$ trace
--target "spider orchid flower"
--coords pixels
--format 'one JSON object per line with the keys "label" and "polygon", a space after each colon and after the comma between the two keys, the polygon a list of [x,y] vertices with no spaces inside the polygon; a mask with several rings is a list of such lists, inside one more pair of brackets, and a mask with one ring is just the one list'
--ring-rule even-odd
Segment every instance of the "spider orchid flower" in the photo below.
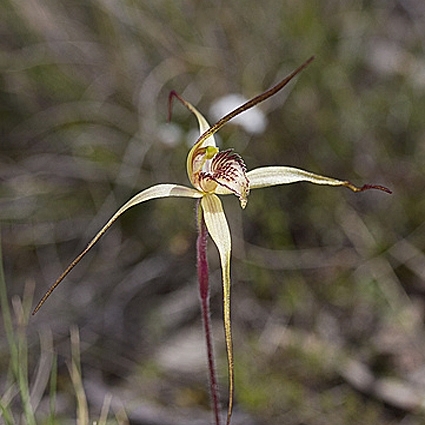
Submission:
{"label": "spider orchid flower", "polygon": [[230,298],[231,286],[230,270],[231,250],[231,236],[225,213],[219,195],[237,195],[242,209],[246,207],[250,190],[271,186],[300,182],[308,182],[321,185],[346,187],[357,193],[369,189],[377,189],[391,194],[390,189],[377,185],[365,185],[358,187],[349,182],[319,175],[300,169],[284,166],[275,166],[261,167],[248,171],[241,156],[230,149],[219,151],[213,135],[230,120],[245,111],[274,95],[279,91],[315,58],[312,57],[272,88],[251,99],[222,118],[211,127],[207,121],[197,109],[174,91],[170,93],[169,104],[171,110],[172,99],[176,98],[196,117],[199,126],[200,136],[190,150],[187,157],[187,173],[192,187],[175,184],[158,184],[141,191],[133,197],[118,210],[95,236],[84,250],[77,256],[45,294],[34,309],[33,314],[37,312],[54,290],[119,217],[130,208],[141,203],[154,199],[169,197],[178,197],[193,198],[198,200],[197,216],[199,233],[197,246],[198,258],[198,278],[200,287],[204,325],[206,336],[211,390],[216,424],[220,424],[217,385],[214,368],[209,313],[208,267],[206,257],[206,239],[209,234],[218,249],[222,273],[224,333],[227,354],[228,372],[228,389],[229,393],[226,424],[230,424],[233,407],[234,387],[234,364],[232,340]]}

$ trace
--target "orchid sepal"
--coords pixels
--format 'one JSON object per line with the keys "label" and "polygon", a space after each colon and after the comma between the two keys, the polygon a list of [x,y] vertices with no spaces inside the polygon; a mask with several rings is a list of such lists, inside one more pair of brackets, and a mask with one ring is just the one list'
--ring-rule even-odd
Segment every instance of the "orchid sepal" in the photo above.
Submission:
{"label": "orchid sepal", "polygon": [[119,217],[130,208],[138,204],[154,199],[169,197],[177,197],[200,198],[202,197],[202,193],[192,188],[176,184],[159,184],[150,187],[138,193],[120,208],[117,211],[101,229],[89,243],[85,249],[74,259],[54,283],[47,291],[34,309],[32,314],[34,315],[41,307],[47,299],[56,288],[99,240]]}
{"label": "orchid sepal", "polygon": [[222,272],[223,300],[223,313],[225,340],[226,345],[228,369],[229,397],[227,419],[229,425],[233,407],[234,387],[234,370],[233,349],[231,323],[231,300],[230,296],[231,292],[230,264],[231,254],[231,235],[221,200],[214,194],[206,194],[201,200],[201,206],[205,223],[209,234],[217,247],[219,254]]}

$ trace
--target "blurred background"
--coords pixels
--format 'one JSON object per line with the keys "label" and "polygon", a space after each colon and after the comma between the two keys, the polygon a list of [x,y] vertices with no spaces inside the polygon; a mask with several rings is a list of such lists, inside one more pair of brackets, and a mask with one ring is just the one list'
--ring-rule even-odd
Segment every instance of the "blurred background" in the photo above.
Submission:
{"label": "blurred background", "polygon": [[[233,238],[232,291],[236,386],[234,424],[420,424],[425,422],[425,335],[424,330],[425,292],[424,162],[425,158],[425,2],[418,0],[327,1],[313,2],[304,0],[220,1],[3,0],[0,5],[0,212],[3,259],[9,299],[34,290],[34,303],[117,209],[135,193],[158,182],[188,183],[184,163],[197,126],[194,116],[176,103],[171,124],[167,122],[167,97],[174,89],[197,107],[212,123],[217,119],[215,103],[231,93],[249,98],[268,88],[314,54],[317,59],[281,93],[259,106],[260,125],[249,128],[230,123],[218,133],[222,148],[234,147],[244,158],[249,169],[264,165],[290,165],[355,183],[378,183],[393,189],[392,196],[376,191],[355,194],[345,189],[298,184],[253,191],[243,212],[236,197],[223,198]],[[58,358],[57,414],[63,421],[75,419],[75,399],[67,368],[70,358],[70,326],[79,326],[82,370],[91,419],[98,418],[105,395],[111,392],[113,412],[123,407],[132,425],[211,423],[206,360],[196,280],[194,200],[164,198],[130,209],[60,286],[27,327],[30,376],[40,359],[39,335],[51,329]],[[220,272],[215,246],[209,250],[215,345],[223,406],[227,396],[227,370],[222,327]],[[0,381],[2,392],[7,374],[8,349],[1,326]],[[42,397],[38,411],[41,424],[49,395]]]}

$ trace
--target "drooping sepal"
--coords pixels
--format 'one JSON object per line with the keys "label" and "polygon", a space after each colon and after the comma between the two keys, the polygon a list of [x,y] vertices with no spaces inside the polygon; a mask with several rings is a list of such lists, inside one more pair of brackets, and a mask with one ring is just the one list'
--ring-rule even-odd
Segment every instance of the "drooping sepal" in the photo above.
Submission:
{"label": "drooping sepal", "polygon": [[223,298],[223,313],[225,340],[226,346],[228,367],[229,393],[228,408],[226,425],[229,425],[232,414],[234,394],[234,369],[233,344],[231,322],[231,307],[230,309],[231,299],[230,295],[231,289],[230,268],[231,246],[231,238],[230,231],[221,201],[215,194],[207,194],[202,197],[200,202],[206,227],[219,252],[222,272]]}

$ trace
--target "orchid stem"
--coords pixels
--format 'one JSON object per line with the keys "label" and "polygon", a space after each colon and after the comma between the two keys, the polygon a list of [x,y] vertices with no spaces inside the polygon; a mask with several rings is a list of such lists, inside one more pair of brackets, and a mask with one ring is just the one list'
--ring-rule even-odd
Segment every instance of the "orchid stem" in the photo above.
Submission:
{"label": "orchid stem", "polygon": [[212,339],[212,334],[210,308],[209,274],[207,256],[207,238],[208,234],[200,205],[198,201],[197,206],[198,238],[197,241],[197,264],[199,291],[201,302],[202,316],[207,349],[208,366],[211,396],[216,425],[220,425],[220,411],[219,392],[217,380]]}

